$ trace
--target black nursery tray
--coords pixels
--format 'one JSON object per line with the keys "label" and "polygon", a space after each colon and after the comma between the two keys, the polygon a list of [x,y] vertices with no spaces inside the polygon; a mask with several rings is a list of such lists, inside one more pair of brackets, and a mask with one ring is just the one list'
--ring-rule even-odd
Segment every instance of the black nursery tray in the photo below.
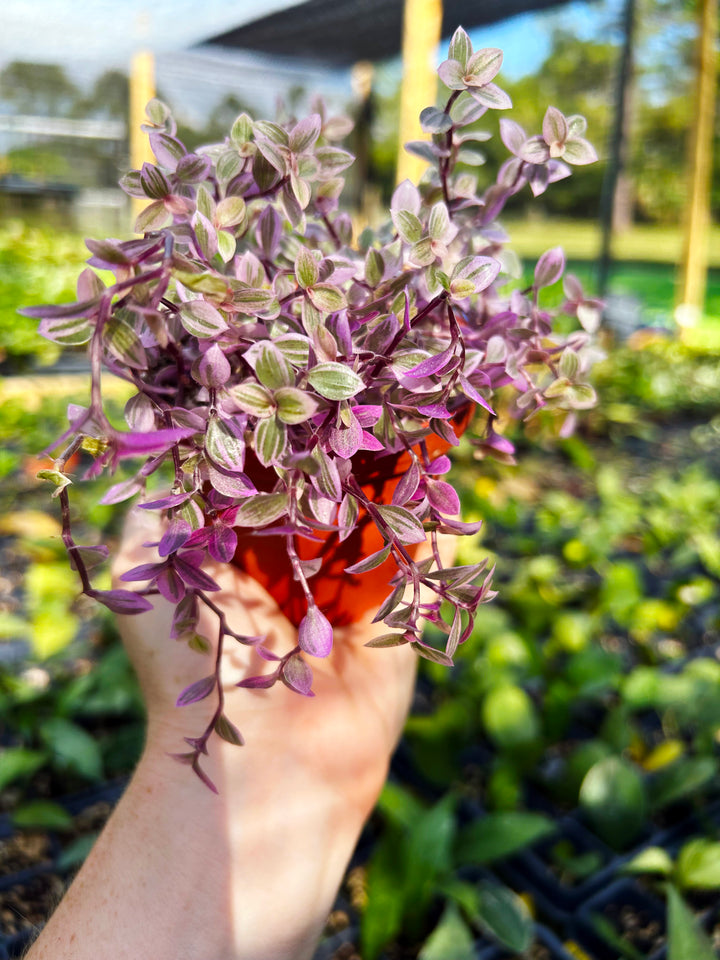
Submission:
{"label": "black nursery tray", "polygon": [[[666,953],[666,921],[664,904],[648,893],[633,879],[620,879],[590,899],[579,909],[576,926],[576,939],[594,960],[617,960],[620,953],[616,942],[631,943],[638,955],[650,960],[664,960]],[[613,930],[612,938],[605,932]]]}
{"label": "black nursery tray", "polygon": [[[51,830],[17,831],[8,817],[0,817],[0,960],[15,960],[20,957],[30,941],[41,928],[63,894],[71,877],[80,863],[63,865],[63,853],[69,845],[68,837]],[[74,839],[83,836],[91,837],[100,830],[125,788],[126,780],[121,780],[58,801],[75,819]]]}
{"label": "black nursery tray", "polygon": [[[570,816],[559,819],[556,832],[499,866],[499,871],[507,882],[517,890],[530,894],[540,915],[561,925],[565,924],[578,907],[609,882],[617,873],[618,856],[574,817]],[[570,845],[577,857],[593,857],[593,868],[584,876],[573,876],[569,866],[564,868],[557,852],[561,845]]]}

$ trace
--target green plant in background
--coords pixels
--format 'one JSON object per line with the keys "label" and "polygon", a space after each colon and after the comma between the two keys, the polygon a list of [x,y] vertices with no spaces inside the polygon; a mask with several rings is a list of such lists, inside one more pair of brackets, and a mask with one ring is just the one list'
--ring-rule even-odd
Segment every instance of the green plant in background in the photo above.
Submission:
{"label": "green plant in background", "polygon": [[0,675],[0,732],[12,738],[12,744],[0,751],[0,792],[12,788],[7,799],[15,798],[19,823],[32,819],[36,826],[55,826],[48,822],[38,823],[37,807],[26,811],[22,801],[25,786],[40,773],[44,774],[44,789],[55,795],[54,784],[60,783],[60,792],[131,771],[139,755],[143,738],[143,707],[136,680],[122,647],[112,641],[93,662],[85,657],[50,663],[44,668],[32,666],[14,675],[7,671]]}
{"label": "green plant in background", "polygon": [[623,872],[657,878],[656,889],[666,897],[668,908],[668,960],[684,960],[691,957],[695,960],[713,960],[717,955],[713,946],[688,905],[687,898],[697,892],[720,891],[720,842],[704,837],[695,837],[685,842],[674,859],[663,847],[652,846],[644,848],[624,866]]}
{"label": "green plant in background", "polygon": [[34,360],[46,365],[56,361],[60,354],[60,347],[38,337],[36,324],[17,315],[18,304],[30,301],[67,300],[74,296],[76,279],[86,257],[82,238],[78,235],[56,231],[49,227],[31,226],[19,220],[6,222],[0,229],[0,361],[11,361],[16,369]]}
{"label": "green plant in background", "polygon": [[532,921],[525,905],[517,894],[479,870],[515,853],[554,831],[552,821],[537,813],[490,814],[460,828],[457,813],[457,797],[449,792],[431,808],[425,807],[408,791],[390,782],[382,793],[378,809],[385,826],[367,867],[368,894],[361,921],[363,957],[375,960],[383,946],[400,934],[410,942],[424,943],[418,960],[473,960],[477,953],[474,944],[478,934],[487,935],[518,954],[527,949],[532,939]]}

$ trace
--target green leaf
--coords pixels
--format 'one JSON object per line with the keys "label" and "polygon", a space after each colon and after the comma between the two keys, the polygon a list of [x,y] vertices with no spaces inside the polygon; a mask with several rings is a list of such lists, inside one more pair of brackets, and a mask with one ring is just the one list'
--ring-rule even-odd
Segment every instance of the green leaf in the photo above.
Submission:
{"label": "green leaf", "polygon": [[642,850],[622,867],[624,873],[651,873],[669,876],[673,869],[673,861],[665,849],[655,846],[651,846]]}
{"label": "green leaf", "polygon": [[387,648],[396,646],[405,645],[409,642],[405,634],[388,633],[372,639],[363,645],[371,648]]}
{"label": "green leaf", "polygon": [[586,813],[594,830],[613,847],[621,848],[633,839],[642,828],[645,818],[647,805],[644,785],[639,773],[631,763],[620,757],[610,756],[593,765],[586,775],[581,785],[579,797],[581,806]]}
{"label": "green leaf", "polygon": [[681,849],[677,859],[676,870],[677,881],[683,889],[720,890],[720,842],[701,837],[697,837],[687,842]]}
{"label": "green leaf", "polygon": [[714,780],[718,773],[718,760],[713,757],[706,756],[702,757],[682,757],[657,772],[652,778],[652,787],[649,797],[651,809],[658,810],[682,799],[698,794]]}
{"label": "green leaf", "polygon": [[174,270],[172,272],[173,277],[181,283],[189,290],[224,299],[228,296],[228,285],[225,279],[221,277],[208,272],[194,273],[188,271]]}
{"label": "green leaf", "polygon": [[35,829],[64,830],[73,826],[73,820],[69,813],[61,806],[53,801],[39,799],[24,803],[16,808],[12,815],[12,820],[15,827],[23,829]]}
{"label": "green leaf", "polygon": [[455,904],[450,903],[446,907],[438,925],[423,946],[418,956],[418,960],[474,960],[476,953],[472,932],[462,918]]}
{"label": "green leaf", "polygon": [[392,212],[392,219],[398,233],[403,240],[409,244],[415,244],[420,240],[423,234],[422,223],[415,214],[408,210],[398,210]]}
{"label": "green leaf", "polygon": [[258,493],[242,503],[238,511],[235,521],[235,525],[241,527],[261,527],[270,524],[286,513],[288,504],[287,493]]}
{"label": "green leaf", "polygon": [[506,811],[486,814],[461,831],[458,838],[457,849],[458,862],[467,863],[488,864],[512,855],[556,831],[556,826],[550,819],[539,813],[519,811]]}
{"label": "green leaf", "polygon": [[480,151],[467,148],[463,148],[458,151],[457,162],[471,166],[481,166],[485,164],[486,160],[486,155]]}
{"label": "green leaf", "polygon": [[136,233],[143,233],[161,229],[169,223],[172,218],[170,213],[161,199],[147,205],[138,215],[135,222],[134,228]]}
{"label": "green leaf", "polygon": [[446,205],[442,202],[438,202],[432,207],[429,218],[428,227],[428,233],[431,239],[442,241],[450,229],[450,220],[448,211]]}
{"label": "green leaf", "polygon": [[198,299],[184,303],[180,308],[180,319],[183,326],[190,334],[199,338],[211,338],[228,329],[228,325],[219,310],[213,305],[207,301]]}
{"label": "green leaf", "polygon": [[271,141],[265,140],[258,140],[256,143],[258,150],[272,168],[284,177],[287,172],[287,157],[283,148],[279,145]]}
{"label": "green leaf", "polygon": [[361,935],[362,955],[365,960],[376,960],[383,946],[395,937],[401,928],[403,915],[410,901],[404,875],[407,842],[399,829],[386,831],[381,840],[375,847],[367,871],[367,884],[368,894],[367,903],[361,918]]}
{"label": "green leaf", "polygon": [[318,407],[317,401],[306,393],[294,387],[281,387],[274,392],[274,400],[277,405],[277,416],[283,423],[292,425],[305,422],[314,415]]}
{"label": "green leaf", "polygon": [[196,196],[196,206],[198,211],[202,214],[210,221],[214,221],[217,206],[214,198],[205,184],[199,184]]}
{"label": "green leaf", "polygon": [[219,230],[217,234],[218,250],[223,262],[227,263],[234,257],[236,250],[236,239],[232,234],[225,230]]}
{"label": "green leaf", "polygon": [[401,544],[423,543],[426,539],[424,527],[414,514],[405,508],[394,505],[387,505],[379,504],[375,508]]}
{"label": "green leaf", "polygon": [[410,830],[414,824],[423,813],[424,807],[408,789],[392,781],[386,781],[378,800],[378,808],[384,816],[393,822],[401,825]]}
{"label": "green leaf", "polygon": [[235,725],[228,720],[223,713],[218,718],[215,724],[215,731],[221,738],[234,745],[240,746],[244,744],[244,740],[241,734]]}
{"label": "green leaf", "polygon": [[324,179],[334,178],[339,173],[353,163],[355,158],[349,153],[339,148],[324,146],[315,148],[315,157],[319,161],[321,168],[321,174]]}
{"label": "green leaf", "polygon": [[264,341],[259,346],[255,369],[257,377],[264,386],[272,390],[281,387],[290,385],[294,379],[294,374],[287,360],[272,342]]}
{"label": "green leaf", "polygon": [[143,190],[150,199],[157,200],[163,199],[171,193],[170,185],[164,173],[157,167],[147,162],[143,164],[140,174],[140,182]]}
{"label": "green leaf", "polygon": [[226,150],[218,159],[216,165],[216,173],[218,180],[222,183],[227,183],[240,173],[242,169],[243,160],[236,150]]}
{"label": "green leaf", "polygon": [[674,885],[670,884],[667,889],[667,897],[668,909],[667,913],[668,933],[668,960],[716,960],[717,955],[706,935],[701,929],[691,911]]}
{"label": "green leaf", "polygon": [[310,343],[306,337],[289,334],[277,338],[273,340],[274,344],[289,363],[296,367],[303,367],[308,364]]}
{"label": "green leaf", "polygon": [[490,690],[483,702],[481,710],[482,720],[488,735],[495,744],[502,749],[511,751],[526,748],[535,742],[539,734],[539,722],[534,704],[527,693],[519,686],[505,682]]}
{"label": "green leaf", "polygon": [[451,129],[453,122],[451,116],[434,106],[423,108],[420,115],[420,123],[423,131],[439,134],[444,133]]}
{"label": "green leaf", "polygon": [[308,290],[308,295],[313,305],[319,310],[325,313],[334,313],[344,308],[347,304],[345,297],[340,288],[330,283],[321,282],[317,283]]}
{"label": "green leaf", "polygon": [[245,220],[246,216],[246,207],[245,202],[242,197],[236,196],[229,196],[220,201],[217,205],[214,218],[215,225],[220,228],[225,228],[237,225]]}
{"label": "green leaf", "polygon": [[310,251],[305,246],[300,246],[296,255],[294,267],[296,278],[300,286],[305,289],[314,285],[319,280],[319,267],[318,262]]}
{"label": "green leaf", "polygon": [[103,342],[105,347],[120,361],[130,367],[143,370],[147,365],[147,358],[140,338],[132,327],[122,319],[115,317],[110,317],[103,327]]}
{"label": "green leaf", "polygon": [[432,241],[428,236],[413,244],[409,252],[409,259],[419,266],[428,266],[434,262],[436,258],[432,248]]}
{"label": "green leaf", "polygon": [[289,144],[289,135],[285,129],[275,122],[264,120],[258,120],[253,125],[254,133],[266,138],[274,144],[287,147]]}
{"label": "green leaf", "polygon": [[247,113],[242,113],[235,120],[231,129],[230,137],[235,143],[242,144],[246,143],[251,140],[253,133],[253,128],[252,121]]}
{"label": "green leaf", "polygon": [[94,329],[85,318],[63,318],[46,319],[42,325],[42,335],[48,339],[62,346],[68,346],[86,344],[91,338]]}
{"label": "green leaf", "polygon": [[374,288],[381,282],[384,272],[384,262],[381,254],[375,248],[369,248],[365,258],[365,279],[370,286]]}
{"label": "green leaf", "polygon": [[253,380],[246,380],[230,389],[229,393],[235,403],[244,412],[259,418],[271,417],[275,411],[275,405],[272,392],[262,385]]}
{"label": "green leaf", "polygon": [[57,860],[57,868],[60,870],[68,870],[82,864],[87,858],[99,835],[99,831],[79,837],[64,848]]}
{"label": "green leaf", "polygon": [[249,286],[236,286],[233,292],[233,302],[238,308],[241,313],[251,315],[266,311],[273,311],[277,306],[277,301],[273,292],[267,289],[247,287]]}
{"label": "green leaf", "polygon": [[150,121],[157,126],[162,126],[170,118],[171,114],[170,108],[164,102],[157,98],[152,98],[147,104],[145,108],[145,112]]}
{"label": "green leaf", "polygon": [[263,466],[270,466],[279,461],[285,449],[287,441],[287,435],[285,427],[274,416],[260,421],[255,428],[254,437],[254,447],[257,458]]}
{"label": "green leaf", "polygon": [[63,718],[55,717],[44,722],[40,728],[40,736],[54,756],[55,761],[59,766],[73,771],[90,780],[100,780],[103,774],[101,753],[97,741],[81,727]]}
{"label": "green leaf", "polygon": [[46,764],[49,755],[44,751],[32,750],[22,747],[8,747],[0,751],[0,792],[16,781],[23,778],[29,777]]}
{"label": "green leaf", "polygon": [[483,880],[479,885],[480,899],[478,914],[475,919],[493,936],[512,951],[522,953],[528,948],[532,940],[533,932],[532,919],[523,901],[511,890],[497,883]]}
{"label": "green leaf", "polygon": [[245,446],[243,439],[239,438],[220,419],[212,419],[208,424],[205,436],[205,449],[209,457],[218,465],[231,471],[243,471]]}
{"label": "green leaf", "polygon": [[452,37],[449,47],[448,58],[457,61],[464,70],[473,51],[471,40],[466,32],[462,27],[458,27]]}
{"label": "green leaf", "polygon": [[318,364],[308,372],[308,380],[314,389],[322,396],[328,399],[337,401],[349,399],[354,396],[364,388],[364,383],[358,374],[348,367],[340,363],[330,361]]}

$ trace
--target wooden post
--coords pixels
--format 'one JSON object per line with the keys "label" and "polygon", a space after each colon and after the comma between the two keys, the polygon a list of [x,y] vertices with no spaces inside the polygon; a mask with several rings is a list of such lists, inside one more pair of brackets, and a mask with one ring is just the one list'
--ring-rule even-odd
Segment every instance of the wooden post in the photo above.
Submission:
{"label": "wooden post", "polygon": [[403,22],[402,52],[403,70],[401,90],[398,157],[396,183],[408,178],[416,182],[427,167],[427,161],[407,153],[404,149],[405,142],[424,138],[419,122],[419,114],[424,107],[435,104],[437,93],[437,79],[433,60],[441,38],[442,20],[442,0],[405,0]]}
{"label": "wooden post", "polygon": [[717,56],[715,45],[718,29],[717,0],[701,0],[699,18],[698,55],[694,112],[695,120],[690,137],[688,201],[686,210],[684,248],[680,270],[676,312],[676,319],[681,326],[691,326],[697,323],[703,311],[706,289],[710,215],[710,193],[712,162],[712,142],[717,79]]}
{"label": "wooden post", "polygon": [[[147,104],[155,95],[155,74],[153,53],[141,50],[132,57],[129,82],[130,104],[129,129],[130,155],[131,169],[140,169],[144,162],[152,162],[154,158],[150,148],[148,136],[141,129],[141,125],[146,121],[145,108]],[[140,198],[132,198],[133,221],[148,203]]]}

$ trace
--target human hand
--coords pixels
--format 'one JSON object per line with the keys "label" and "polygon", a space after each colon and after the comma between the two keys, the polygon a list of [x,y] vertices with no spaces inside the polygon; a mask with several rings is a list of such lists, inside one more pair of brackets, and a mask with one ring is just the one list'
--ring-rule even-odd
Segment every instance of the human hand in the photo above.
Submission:
{"label": "human hand", "polygon": [[[191,825],[193,845],[171,855],[185,858],[200,844],[204,865],[209,859],[222,890],[221,903],[232,905],[216,919],[213,930],[222,932],[222,958],[297,960],[311,955],[363,825],[381,789],[410,704],[417,658],[409,646],[372,650],[364,644],[383,629],[371,624],[369,614],[352,626],[336,630],[334,650],[326,659],[312,659],[314,697],[304,697],[277,683],[272,689],[233,689],[238,681],[273,669],[250,648],[227,638],[222,660],[226,715],[243,733],[246,744],[240,748],[213,737],[203,766],[221,793],[217,799],[188,770],[167,755],[183,750],[183,736],[196,736],[204,730],[215,708],[211,698],[180,708],[174,705],[180,690],[211,672],[212,654],[208,658],[169,638],[172,607],[157,596],[154,611],[119,619],[120,630],[147,700],[149,719],[147,747],[132,790],[153,792],[153,801],[141,795],[140,803],[159,803],[155,823]],[[297,632],[263,588],[234,567],[207,566],[206,570],[222,588],[211,597],[236,633],[267,636],[266,645],[280,656],[297,646]],[[117,572],[149,559],[142,542],[159,540],[159,529],[138,512],[132,514],[114,566]],[[218,619],[207,607],[202,613],[199,630],[217,650]],[[447,556],[452,549],[453,538],[446,538],[441,549]]]}

